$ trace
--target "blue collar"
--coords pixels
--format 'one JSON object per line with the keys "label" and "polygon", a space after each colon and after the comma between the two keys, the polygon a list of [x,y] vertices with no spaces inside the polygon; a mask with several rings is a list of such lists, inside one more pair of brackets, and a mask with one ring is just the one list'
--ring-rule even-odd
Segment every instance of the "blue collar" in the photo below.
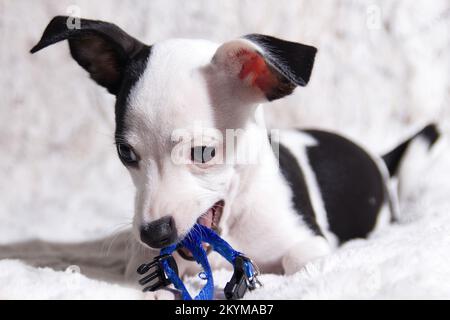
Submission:
{"label": "blue collar", "polygon": [[200,224],[196,224],[182,241],[176,244],[163,248],[160,252],[160,256],[156,257],[152,262],[140,266],[137,272],[142,275],[152,270],[150,274],[146,276],[139,281],[140,285],[145,285],[156,279],[156,281],[149,286],[145,287],[143,291],[154,291],[171,284],[180,292],[183,300],[192,300],[192,298],[178,274],[177,265],[171,254],[180,247],[184,247],[191,252],[196,262],[202,266],[204,278],[206,279],[206,283],[194,300],[210,300],[214,298],[214,284],[211,267],[208,261],[207,256],[202,244],[204,242],[208,243],[212,246],[213,250],[217,252],[233,265],[234,271],[232,278],[225,287],[224,292],[227,299],[238,299],[242,298],[246,291],[255,289],[261,283],[257,280],[258,270],[255,264],[241,253],[235,250],[224,240],[212,230]]}

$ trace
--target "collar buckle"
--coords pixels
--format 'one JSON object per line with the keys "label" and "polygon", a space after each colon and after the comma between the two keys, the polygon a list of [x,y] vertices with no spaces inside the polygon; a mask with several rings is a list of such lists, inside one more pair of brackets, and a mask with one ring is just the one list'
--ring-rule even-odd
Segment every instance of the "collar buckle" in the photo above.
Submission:
{"label": "collar buckle", "polygon": [[140,285],[144,286],[153,281],[153,283],[148,286],[144,287],[143,291],[155,291],[171,284],[172,283],[165,271],[164,263],[166,262],[173,271],[178,275],[178,268],[175,260],[171,254],[166,254],[155,257],[152,262],[140,265],[137,271],[138,274],[143,275],[149,273],[138,281]]}
{"label": "collar buckle", "polygon": [[247,257],[243,255],[238,255],[235,260],[234,267],[234,271],[233,275],[231,279],[226,285],[224,289],[225,297],[229,300],[235,300],[243,298],[247,290],[251,291],[263,285],[261,283],[258,279],[259,270],[256,264],[252,260]]}

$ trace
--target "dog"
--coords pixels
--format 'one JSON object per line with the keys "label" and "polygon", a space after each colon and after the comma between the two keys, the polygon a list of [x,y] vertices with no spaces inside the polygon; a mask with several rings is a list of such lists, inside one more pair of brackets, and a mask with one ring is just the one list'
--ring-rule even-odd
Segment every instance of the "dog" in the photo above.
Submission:
{"label": "dog", "polygon": [[[159,249],[181,240],[196,222],[214,229],[233,246],[253,259],[262,272],[292,274],[302,269],[307,263],[330,253],[336,246],[350,239],[364,238],[378,228],[395,220],[398,213],[395,190],[389,186],[391,178],[400,174],[406,151],[411,143],[421,139],[430,148],[439,137],[436,126],[430,125],[382,157],[374,155],[350,140],[334,133],[316,130],[284,130],[267,132],[261,104],[285,97],[297,88],[306,86],[312,73],[316,52],[316,47],[258,34],[253,34],[221,44],[203,40],[172,39],[151,45],[144,44],[111,23],[80,18],[77,28],[69,24],[69,17],[57,16],[51,20],[38,43],[31,49],[32,54],[61,40],[67,40],[73,59],[86,70],[94,81],[116,97],[115,110],[116,127],[115,140],[119,158],[129,171],[136,188],[135,209],[132,231],[135,237],[125,274],[128,279],[136,281],[136,267],[158,255]],[[197,272],[197,264],[192,262],[189,253],[180,249],[175,255],[181,276]],[[211,254],[211,265],[215,268],[227,266],[227,262]],[[174,298],[173,294],[157,291],[149,294],[151,298]],[[251,161],[239,161],[239,154],[246,154]]]}

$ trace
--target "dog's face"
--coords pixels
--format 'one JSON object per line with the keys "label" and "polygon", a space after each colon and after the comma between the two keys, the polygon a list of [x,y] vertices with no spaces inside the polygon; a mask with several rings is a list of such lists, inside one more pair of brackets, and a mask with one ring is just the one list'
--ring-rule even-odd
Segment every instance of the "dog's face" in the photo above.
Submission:
{"label": "dog's face", "polygon": [[130,173],[136,188],[134,230],[138,239],[154,248],[164,247],[180,239],[198,222],[213,228],[218,228],[221,214],[238,164],[236,154],[242,148],[251,148],[238,140],[227,144],[227,130],[243,130],[243,136],[258,103],[280,98],[292,92],[297,85],[306,86],[311,74],[316,48],[260,35],[252,35],[220,45],[200,40],[170,40],[148,46],[131,37],[116,26],[108,23],[81,19],[79,29],[68,29],[66,17],[56,17],[50,22],[41,40],[31,51],[35,52],[60,40],[68,40],[72,56],[91,76],[99,84],[116,96],[116,143],[119,157]]}

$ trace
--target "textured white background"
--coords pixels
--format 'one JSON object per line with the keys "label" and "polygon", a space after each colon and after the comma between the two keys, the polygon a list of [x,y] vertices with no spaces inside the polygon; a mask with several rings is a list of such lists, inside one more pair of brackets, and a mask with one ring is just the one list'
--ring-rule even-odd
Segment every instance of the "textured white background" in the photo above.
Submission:
{"label": "textured white background", "polygon": [[[298,90],[290,97],[266,107],[268,123],[271,127],[320,127],[342,132],[378,152],[385,151],[398,141],[429,121],[438,121],[447,132],[450,127],[450,38],[449,34],[450,4],[445,0],[373,0],[369,1],[335,0],[220,1],[202,0],[178,1],[172,0],[130,1],[52,1],[0,0],[0,244],[35,238],[64,242],[78,241],[103,237],[127,226],[132,217],[133,187],[127,173],[117,158],[113,144],[113,97],[89,80],[87,74],[70,57],[66,43],[60,43],[32,56],[27,52],[37,41],[46,25],[54,15],[67,14],[70,5],[77,5],[83,17],[114,22],[131,34],[149,44],[170,37],[204,38],[221,42],[249,33],[263,33],[315,45],[319,50],[310,86]],[[9,294],[0,290],[0,296]]]}

